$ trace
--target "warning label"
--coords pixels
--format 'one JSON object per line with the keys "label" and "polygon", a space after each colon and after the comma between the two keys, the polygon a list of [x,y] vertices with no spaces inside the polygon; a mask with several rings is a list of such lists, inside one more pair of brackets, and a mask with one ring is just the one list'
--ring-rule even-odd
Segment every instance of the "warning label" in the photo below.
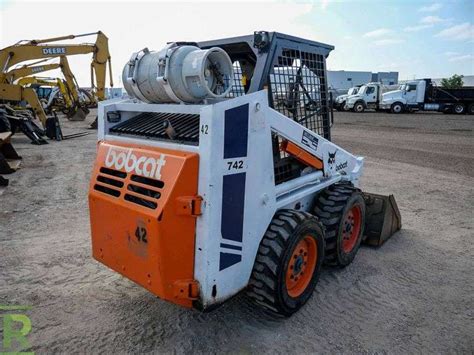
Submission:
{"label": "warning label", "polygon": [[318,138],[312,135],[306,131],[303,131],[302,139],[301,142],[310,148],[317,150],[318,145],[319,141]]}

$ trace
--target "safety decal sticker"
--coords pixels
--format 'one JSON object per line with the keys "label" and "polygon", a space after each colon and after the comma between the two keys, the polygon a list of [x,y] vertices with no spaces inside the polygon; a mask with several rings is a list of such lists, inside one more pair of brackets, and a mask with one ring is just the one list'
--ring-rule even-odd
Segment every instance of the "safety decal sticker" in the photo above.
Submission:
{"label": "safety decal sticker", "polygon": [[315,150],[317,150],[319,141],[318,138],[312,135],[308,132],[307,131],[303,131],[302,139],[301,142],[307,146]]}

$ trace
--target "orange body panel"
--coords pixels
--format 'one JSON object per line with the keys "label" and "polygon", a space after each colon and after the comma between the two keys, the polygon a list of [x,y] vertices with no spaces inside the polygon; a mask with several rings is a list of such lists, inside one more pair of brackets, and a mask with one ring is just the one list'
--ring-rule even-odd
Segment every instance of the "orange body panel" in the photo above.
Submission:
{"label": "orange body panel", "polygon": [[[193,153],[126,144],[101,142],[98,146],[97,156],[90,185],[89,198],[91,221],[93,256],[97,260],[142,286],[161,298],[186,307],[192,307],[192,300],[198,297],[198,284],[194,279],[194,259],[196,214],[192,211],[200,209],[200,200],[197,194],[199,156]],[[180,209],[189,209],[183,213]]]}
{"label": "orange body panel", "polygon": [[284,140],[281,145],[281,149],[289,154],[293,155],[297,159],[301,162],[316,169],[321,170],[323,169],[323,162],[319,159],[291,142]]}

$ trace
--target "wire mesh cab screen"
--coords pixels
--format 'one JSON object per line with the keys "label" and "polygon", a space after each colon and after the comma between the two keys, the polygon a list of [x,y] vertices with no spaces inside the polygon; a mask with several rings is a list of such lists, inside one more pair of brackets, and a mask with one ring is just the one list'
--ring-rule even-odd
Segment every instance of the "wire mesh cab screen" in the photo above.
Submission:
{"label": "wire mesh cab screen", "polygon": [[[326,58],[334,47],[326,44],[274,32],[257,31],[253,35],[202,42],[197,44],[204,49],[216,46],[225,50],[233,62],[234,70],[234,81],[232,89],[227,97],[231,98],[267,89],[270,106],[284,115],[329,140],[331,139],[330,130],[330,113],[328,101],[329,97],[327,85]],[[273,155],[276,184],[290,180],[300,175],[304,167],[292,157],[285,154],[280,148],[281,138],[273,134]]]}
{"label": "wire mesh cab screen", "polygon": [[271,103],[273,108],[288,117],[303,125],[309,129],[323,136],[325,135],[325,129],[329,130],[329,113],[327,99],[327,94],[326,79],[323,55],[314,53],[305,52],[298,50],[283,48],[279,56],[268,77],[268,85]]}
{"label": "wire mesh cab screen", "polygon": [[252,36],[243,36],[197,43],[201,48],[220,47],[228,53],[234,65],[234,81],[232,89],[227,97],[231,98],[258,91],[266,88],[269,93],[269,102],[272,108],[330,140],[330,126],[326,66],[326,57],[334,47],[326,44],[274,32],[259,31]]}

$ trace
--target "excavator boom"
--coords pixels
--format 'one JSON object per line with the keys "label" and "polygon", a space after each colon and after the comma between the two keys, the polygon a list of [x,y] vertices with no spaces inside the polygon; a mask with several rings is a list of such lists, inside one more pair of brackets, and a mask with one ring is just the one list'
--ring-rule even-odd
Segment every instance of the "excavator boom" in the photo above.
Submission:
{"label": "excavator boom", "polygon": [[43,72],[52,70],[60,68],[60,63],[49,63],[51,64],[37,65],[26,65],[10,70],[7,74],[7,82],[13,83],[21,78],[29,76]]}

